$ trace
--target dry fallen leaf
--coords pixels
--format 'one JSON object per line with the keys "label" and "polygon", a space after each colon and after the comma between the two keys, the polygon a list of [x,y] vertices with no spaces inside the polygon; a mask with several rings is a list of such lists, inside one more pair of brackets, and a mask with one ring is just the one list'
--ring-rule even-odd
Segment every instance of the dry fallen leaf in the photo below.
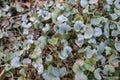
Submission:
{"label": "dry fallen leaf", "polygon": [[40,7],[42,7],[44,3],[44,1],[42,0],[37,0],[39,8]]}
{"label": "dry fallen leaf", "polygon": [[64,3],[64,0],[59,0],[60,3]]}
{"label": "dry fallen leaf", "polygon": [[119,64],[117,63],[113,63],[112,66],[115,67],[119,67]]}
{"label": "dry fallen leaf", "polygon": [[9,20],[5,20],[2,24],[1,26],[4,28],[5,28],[10,24]]}
{"label": "dry fallen leaf", "polygon": [[28,8],[32,7],[31,6],[31,3],[29,2],[25,2],[27,3],[22,3],[22,5]]}

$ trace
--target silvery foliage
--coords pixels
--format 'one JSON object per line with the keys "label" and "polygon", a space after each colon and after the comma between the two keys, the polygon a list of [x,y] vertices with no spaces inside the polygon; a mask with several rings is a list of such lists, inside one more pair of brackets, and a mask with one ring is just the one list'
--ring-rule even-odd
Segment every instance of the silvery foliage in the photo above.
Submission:
{"label": "silvery foliage", "polygon": [[47,20],[51,18],[51,13],[45,10],[41,9],[40,8],[38,12],[37,12],[40,17],[42,17],[43,22],[45,20]]}
{"label": "silvery foliage", "polygon": [[24,66],[25,65],[31,64],[31,59],[27,58],[24,58],[22,62]]}
{"label": "silvery foliage", "polygon": [[97,26],[94,30],[94,36],[97,37],[101,36],[102,34],[102,29],[101,28],[97,28]]}
{"label": "silvery foliage", "polygon": [[43,73],[44,69],[44,68],[43,64],[39,63],[36,63],[32,65],[37,69],[37,72],[39,75]]}
{"label": "silvery foliage", "polygon": [[93,34],[94,34],[94,30],[91,25],[87,24],[89,25],[86,25],[85,29],[84,36],[85,39],[89,39],[92,38]]}
{"label": "silvery foliage", "polygon": [[27,14],[23,14],[25,15],[22,15],[22,21],[23,21],[21,25],[21,26],[27,29],[31,27],[32,27],[32,23],[30,22],[28,22]]}
{"label": "silvery foliage", "polygon": [[106,0],[107,4],[111,4],[109,5],[113,4],[113,1],[115,0]]}
{"label": "silvery foliage", "polygon": [[20,65],[20,57],[14,57],[11,61],[11,66],[15,68],[20,67],[21,63]]}
{"label": "silvery foliage", "polygon": [[88,5],[88,1],[86,0],[80,0],[80,5],[84,8]]}
{"label": "silvery foliage", "polygon": [[65,23],[62,23],[58,26],[55,25],[54,28],[54,30],[58,33],[62,34],[61,35],[69,33],[67,32],[70,31],[72,29],[70,25],[69,27],[69,25]]}
{"label": "silvery foliage", "polygon": [[59,58],[63,60],[67,58],[72,51],[72,48],[69,46],[65,46],[62,52],[61,50],[61,53],[58,53]]}
{"label": "silvery foliage", "polygon": [[118,9],[120,9],[120,0],[115,0],[114,3],[115,7]]}
{"label": "silvery foliage", "polygon": [[63,6],[59,3],[57,3],[56,6],[58,9],[63,10],[65,9],[64,6]]}
{"label": "silvery foliage", "polygon": [[66,73],[66,67],[59,68],[55,67],[54,67],[50,65],[49,67],[48,65],[48,70],[47,68],[46,72],[42,73],[44,74],[42,75],[45,80],[60,80],[60,78],[64,76]]}
{"label": "silvery foliage", "polygon": [[98,4],[98,0],[80,0],[80,5],[84,8],[90,4],[96,4],[97,5]]}
{"label": "silvery foliage", "polygon": [[75,80],[88,80],[86,75],[83,73],[79,73],[75,74]]}
{"label": "silvery foliage", "polygon": [[78,37],[77,41],[76,39],[75,42],[78,46],[82,46],[84,43],[84,36],[80,34],[77,35]]}
{"label": "silvery foliage", "polygon": [[[19,5],[16,6],[16,11],[20,13],[21,22],[19,23],[22,28],[20,28],[20,32],[23,32],[22,39],[26,39],[22,41],[15,41],[13,44],[13,48],[18,51],[12,51],[15,53],[15,57],[13,54],[9,56],[10,55],[7,56],[11,59],[6,59],[7,54],[2,54],[5,52],[6,53],[7,51],[8,50],[4,51],[4,49],[0,47],[0,51],[3,51],[3,53],[0,52],[0,57],[2,62],[2,57],[4,62],[2,63],[0,62],[2,64],[7,63],[5,64],[5,68],[8,72],[12,68],[18,68],[32,64],[33,66],[36,70],[38,74],[43,76],[42,77],[46,80],[59,80],[66,75],[67,70],[70,70],[63,67],[65,65],[60,66],[62,68],[56,67],[48,67],[48,64],[49,65],[55,62],[56,56],[58,56],[58,61],[62,61],[66,63],[69,58],[74,58],[73,64],[73,71],[69,71],[75,73],[74,78],[76,80],[88,80],[90,76],[94,76],[97,80],[101,80],[107,77],[115,77],[111,74],[115,72],[115,67],[118,66],[119,68],[119,58],[118,54],[120,51],[120,42],[119,38],[120,32],[120,0],[105,0],[103,4],[101,0],[79,0],[81,2],[77,3],[76,3],[78,0],[64,0],[62,4],[61,2],[54,0],[51,0],[47,1],[43,1],[43,5],[42,7],[34,6],[36,7],[31,7],[36,10],[31,9],[30,13],[33,12],[32,15],[36,20],[30,20],[30,15],[26,13],[21,12],[25,10],[23,6]],[[5,4],[2,8],[0,4],[1,9],[0,12],[0,18],[7,17],[11,17],[11,12],[10,14],[9,10],[11,6]],[[1,30],[0,31],[0,39],[3,39],[5,37],[9,37],[9,33],[5,30],[7,30],[6,28]],[[86,72],[90,72],[89,71],[93,72],[94,70],[94,75],[86,75]],[[25,53],[30,53],[27,58],[22,57]],[[76,58],[81,58],[81,60],[78,60],[74,65],[74,62]],[[45,63],[42,64],[42,59],[45,59]],[[36,39],[36,33],[38,29],[38,36]],[[47,66],[48,70],[44,70],[44,64],[46,69]],[[43,56],[44,51],[47,55]],[[15,25],[10,22],[9,25]],[[33,32],[31,34],[30,32],[32,28]],[[46,51],[47,47],[50,50]],[[59,62],[58,64],[54,65],[59,66]],[[97,10],[100,8],[102,10]],[[7,27],[9,31],[9,26]],[[52,41],[56,43],[51,43]],[[20,37],[18,36],[17,36],[18,39]],[[95,62],[100,62],[100,64],[98,63]],[[74,50],[74,46],[75,44],[75,48]],[[19,51],[17,50],[22,49]],[[101,5],[98,4],[100,3]],[[15,17],[17,16],[12,16]],[[55,30],[53,31],[50,30]],[[54,37],[53,39],[51,38]],[[10,46],[11,48],[11,43]],[[15,38],[16,39],[16,35]]]}
{"label": "silvery foliage", "polygon": [[83,29],[84,25],[82,21],[76,21],[74,25],[74,30],[77,32],[81,31]]}
{"label": "silvery foliage", "polygon": [[63,16],[65,15],[61,15],[57,17],[57,20],[60,22],[64,22],[68,21],[67,17]]}

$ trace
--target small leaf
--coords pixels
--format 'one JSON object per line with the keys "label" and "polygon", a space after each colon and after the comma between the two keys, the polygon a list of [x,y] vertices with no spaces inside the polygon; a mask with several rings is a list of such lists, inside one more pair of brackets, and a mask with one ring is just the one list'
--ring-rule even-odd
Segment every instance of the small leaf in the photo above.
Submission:
{"label": "small leaf", "polygon": [[75,63],[74,64],[72,70],[75,72],[73,73],[78,73],[82,72],[82,71],[79,65]]}
{"label": "small leaf", "polygon": [[74,29],[77,33],[78,32],[84,27],[83,22],[79,21],[76,21],[74,25]]}
{"label": "small leaf", "polygon": [[115,7],[118,9],[120,9],[120,0],[115,0],[114,3]]}
{"label": "small leaf", "polygon": [[98,2],[98,0],[89,0],[89,4],[97,4]]}
{"label": "small leaf", "polygon": [[105,38],[109,38],[110,34],[109,36],[109,23],[106,23],[104,27],[104,35],[107,37]]}
{"label": "small leaf", "polygon": [[61,10],[64,10],[64,8],[61,4],[57,3],[59,4],[56,4],[56,7]]}
{"label": "small leaf", "polygon": [[118,17],[118,15],[114,13],[115,14],[110,14],[110,15],[112,19],[112,20],[116,20]]}
{"label": "small leaf", "polygon": [[88,1],[86,0],[80,0],[80,5],[84,8],[88,5]]}
{"label": "small leaf", "polygon": [[23,27],[27,29],[31,27],[32,27],[32,23],[30,22],[28,23],[24,22],[20,25]]}
{"label": "small leaf", "polygon": [[107,46],[105,48],[106,55],[112,54],[111,53],[111,48]]}
{"label": "small leaf", "polygon": [[45,27],[42,28],[42,30],[45,34],[49,29],[50,31],[50,25],[48,24],[46,24]]}
{"label": "small leaf", "polygon": [[91,71],[89,72],[93,72],[95,68],[93,67],[95,66],[85,63],[84,65],[86,70]]}
{"label": "small leaf", "polygon": [[22,76],[26,77],[27,73],[27,72],[23,67],[19,72]]}
{"label": "small leaf", "polygon": [[48,73],[45,73],[42,75],[45,80],[60,80],[60,78],[58,77],[56,77]]}
{"label": "small leaf", "polygon": [[0,61],[4,56],[4,54],[0,52]]}
{"label": "small leaf", "polygon": [[22,21],[27,22],[28,22],[27,15],[28,14],[24,14],[23,16],[22,14]]}
{"label": "small leaf", "polygon": [[109,58],[108,60],[109,64],[119,63],[120,61],[118,60],[118,56],[116,54],[112,54]]}
{"label": "small leaf", "polygon": [[117,27],[120,32],[120,21],[118,22],[117,23]]}
{"label": "small leaf", "polygon": [[43,64],[39,63],[36,63],[32,65],[36,68],[39,75],[43,73],[44,68]]}
{"label": "small leaf", "polygon": [[117,36],[120,34],[120,31],[118,30],[112,30],[112,31],[111,35],[116,37]]}
{"label": "small leaf", "polygon": [[120,9],[118,9],[114,8],[114,12],[119,16],[120,16]]}
{"label": "small leaf", "polygon": [[75,42],[78,46],[82,46],[84,43],[84,36],[80,34],[77,35],[78,37],[77,41],[76,39]]}
{"label": "small leaf", "polygon": [[99,68],[98,68],[94,71],[94,75],[97,80],[101,80],[102,78],[100,74],[101,69]]}
{"label": "small leaf", "polygon": [[97,37],[98,37],[102,35],[102,29],[100,28],[95,28],[94,31],[94,36]]}
{"label": "small leaf", "polygon": [[93,28],[92,28],[89,24],[86,28],[84,35],[85,40],[86,39],[89,39],[93,36],[94,32]]}
{"label": "small leaf", "polygon": [[98,50],[98,54],[102,54],[104,51],[105,45],[102,41],[99,45],[97,52]]}
{"label": "small leaf", "polygon": [[91,59],[87,59],[84,64],[84,65],[87,70],[92,72],[92,70],[93,72],[95,68],[94,65],[96,63],[95,59],[89,58]]}
{"label": "small leaf", "polygon": [[115,0],[106,0],[107,4],[113,4],[113,1]]}
{"label": "small leaf", "polygon": [[88,80],[87,76],[82,72],[80,73],[75,74],[75,80]]}
{"label": "small leaf", "polygon": [[10,64],[6,64],[5,66],[5,70],[8,71],[12,69],[12,66]]}
{"label": "small leaf", "polygon": [[27,65],[31,63],[31,59],[27,58],[23,59],[22,63],[25,65]]}
{"label": "small leaf", "polygon": [[57,44],[58,40],[58,38],[53,37],[50,39],[48,39],[48,43],[49,43],[54,46]]}
{"label": "small leaf", "polygon": [[115,45],[116,50],[120,52],[120,42],[115,42],[114,47]]}
{"label": "small leaf", "polygon": [[20,67],[20,57],[16,57],[12,59],[11,62],[11,66],[15,68]]}
{"label": "small leaf", "polygon": [[3,36],[3,33],[0,29],[0,40]]}
{"label": "small leaf", "polygon": [[15,56],[16,55],[12,53],[8,53],[4,59],[2,60],[6,62],[12,60]]}
{"label": "small leaf", "polygon": [[46,61],[51,62],[53,60],[53,56],[52,55],[48,55],[46,58]]}
{"label": "small leaf", "polygon": [[115,68],[113,66],[109,65],[105,65],[104,68],[103,73],[106,75],[108,75],[108,73],[113,72],[111,73],[115,72]]}
{"label": "small leaf", "polygon": [[24,11],[24,7],[23,9],[21,5],[17,5],[16,8],[17,11],[20,12]]}
{"label": "small leaf", "polygon": [[62,77],[66,74],[67,70],[66,72],[66,67],[62,67],[61,69],[60,67],[60,77]]}
{"label": "small leaf", "polygon": [[67,17],[63,16],[65,15],[61,15],[59,16],[58,16],[57,20],[61,22],[63,22],[68,21]]}
{"label": "small leaf", "polygon": [[59,29],[59,33],[63,35],[64,34],[69,32],[67,31],[70,31],[72,29],[68,24],[64,23],[60,25]]}
{"label": "small leaf", "polygon": [[60,77],[60,73],[59,68],[53,67],[52,70],[52,74],[57,77]]}
{"label": "small leaf", "polygon": [[100,23],[102,19],[103,18],[99,17],[97,18],[92,18],[91,20],[91,24],[96,25],[100,24]]}

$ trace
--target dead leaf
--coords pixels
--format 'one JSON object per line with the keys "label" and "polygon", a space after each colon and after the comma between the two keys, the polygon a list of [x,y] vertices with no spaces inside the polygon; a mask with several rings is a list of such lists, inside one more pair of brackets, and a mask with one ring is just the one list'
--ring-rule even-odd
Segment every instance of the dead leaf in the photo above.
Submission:
{"label": "dead leaf", "polygon": [[6,70],[4,69],[3,69],[0,74],[0,78],[3,78],[5,74]]}
{"label": "dead leaf", "polygon": [[44,1],[42,0],[37,0],[39,8],[40,7],[42,7],[44,3]]}
{"label": "dead leaf", "polygon": [[119,64],[117,63],[113,63],[112,66],[117,68],[118,66],[119,68]]}
{"label": "dead leaf", "polygon": [[29,8],[31,7],[31,3],[29,2],[25,2],[27,3],[22,3],[22,6]]}
{"label": "dead leaf", "polygon": [[5,28],[10,24],[9,20],[5,20],[2,24],[1,26],[4,28]]}
{"label": "dead leaf", "polygon": [[64,3],[64,0],[59,0],[60,3]]}
{"label": "dead leaf", "polygon": [[10,31],[7,32],[10,38],[15,37],[14,34]]}

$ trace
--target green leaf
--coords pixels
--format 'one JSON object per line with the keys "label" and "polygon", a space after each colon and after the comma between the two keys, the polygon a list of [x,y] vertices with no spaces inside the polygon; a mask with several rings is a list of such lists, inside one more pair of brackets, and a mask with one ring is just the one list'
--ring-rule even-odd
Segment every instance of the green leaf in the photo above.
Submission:
{"label": "green leaf", "polygon": [[19,76],[17,80],[25,80],[25,78],[24,78],[21,76],[20,78]]}
{"label": "green leaf", "polygon": [[101,80],[102,78],[100,74],[101,69],[99,68],[98,68],[94,71],[94,75],[97,80]]}
{"label": "green leaf", "polygon": [[120,42],[115,42],[115,45],[114,43],[116,50],[120,52]]}
{"label": "green leaf", "polygon": [[61,69],[60,67],[60,77],[62,77],[66,74],[67,70],[66,72],[66,67],[62,67]]}
{"label": "green leaf", "polygon": [[93,36],[94,32],[93,28],[89,25],[87,25],[84,35],[85,40],[86,39],[89,39]]}
{"label": "green leaf", "polygon": [[120,15],[120,10],[115,8],[114,7],[114,11],[119,17]]}
{"label": "green leaf", "polygon": [[113,72],[111,73],[115,72],[115,68],[113,66],[109,65],[105,65],[104,68],[103,73],[107,75],[108,75],[109,72]]}
{"label": "green leaf", "polygon": [[120,62],[118,59],[118,56],[116,54],[112,54],[109,58],[108,60],[109,64],[112,64]]}
{"label": "green leaf", "polygon": [[53,37],[50,39],[48,39],[48,43],[54,46],[57,44],[58,40],[58,38]]}
{"label": "green leaf", "polygon": [[15,54],[13,53],[9,53],[5,55],[7,56],[5,57],[4,57],[3,61],[6,62],[10,61],[11,60],[15,57]]}
{"label": "green leaf", "polygon": [[106,38],[109,38],[110,34],[108,33],[110,32],[109,27],[109,22],[107,22],[104,27],[104,36],[105,34]]}
{"label": "green leaf", "polygon": [[6,64],[5,66],[5,70],[8,71],[13,68],[12,67],[10,64]]}
{"label": "green leaf", "polygon": [[98,54],[102,54],[103,53],[105,48],[105,45],[102,41],[99,45],[97,52],[98,50]]}
{"label": "green leaf", "polygon": [[87,76],[82,72],[81,73],[77,73],[75,76],[75,80],[88,80]]}
{"label": "green leaf", "polygon": [[81,70],[79,65],[75,63],[73,66],[72,71],[73,69],[74,73],[79,73],[83,71]]}
{"label": "green leaf", "polygon": [[93,72],[95,68],[93,67],[95,66],[85,63],[84,65],[86,70],[91,71],[89,72]]}
{"label": "green leaf", "polygon": [[96,63],[95,59],[91,58],[89,59],[87,59],[84,64],[86,70],[87,69],[88,71],[92,71],[90,72],[94,71],[95,68],[94,65]]}
{"label": "green leaf", "polygon": [[103,18],[99,17],[97,18],[92,18],[91,20],[91,24],[96,25],[100,24],[100,23],[102,19]]}
{"label": "green leaf", "polygon": [[20,5],[17,5],[16,9],[19,13],[20,12],[24,11],[24,7],[23,9]]}
{"label": "green leaf", "polygon": [[57,77],[60,77],[60,73],[59,68],[53,67],[52,70],[52,74]]}
{"label": "green leaf", "polygon": [[1,30],[0,31],[0,40],[3,36],[3,34]]}
{"label": "green leaf", "polygon": [[26,77],[27,73],[27,72],[23,67],[19,72],[22,76]]}
{"label": "green leaf", "polygon": [[0,52],[0,60],[3,58],[4,54]]}

